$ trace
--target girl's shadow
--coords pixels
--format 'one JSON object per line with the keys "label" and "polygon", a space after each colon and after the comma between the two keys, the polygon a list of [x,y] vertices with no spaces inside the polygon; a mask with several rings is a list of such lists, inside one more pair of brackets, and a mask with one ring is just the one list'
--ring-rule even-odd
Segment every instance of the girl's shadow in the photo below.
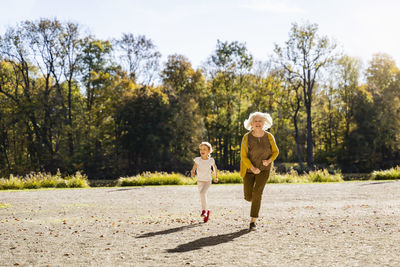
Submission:
{"label": "girl's shadow", "polygon": [[220,244],[229,242],[245,234],[249,233],[249,229],[243,229],[236,232],[207,237],[198,239],[185,244],[182,244],[173,249],[171,249],[165,250],[169,253],[186,252],[200,249],[204,247],[210,246],[214,246]]}
{"label": "girl's shadow", "polygon": [[202,224],[203,223],[195,223],[197,224],[192,224],[179,227],[169,229],[155,232],[152,232],[146,233],[136,237],[137,238],[145,238],[159,235],[163,235],[170,234],[172,233],[181,231],[195,227],[196,227]]}

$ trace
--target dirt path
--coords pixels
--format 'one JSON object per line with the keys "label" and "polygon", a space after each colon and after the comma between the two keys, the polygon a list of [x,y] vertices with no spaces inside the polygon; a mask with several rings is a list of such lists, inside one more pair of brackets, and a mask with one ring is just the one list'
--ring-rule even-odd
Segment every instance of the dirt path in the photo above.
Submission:
{"label": "dirt path", "polygon": [[213,185],[209,192],[209,200],[212,209],[209,223],[200,223],[199,198],[196,186],[180,186],[125,188],[112,188],[0,192],[0,266],[240,266],[400,266],[400,182],[351,182],[351,183],[284,185],[268,184],[265,190],[257,232],[248,233],[248,222],[249,204],[242,199],[242,185]]}

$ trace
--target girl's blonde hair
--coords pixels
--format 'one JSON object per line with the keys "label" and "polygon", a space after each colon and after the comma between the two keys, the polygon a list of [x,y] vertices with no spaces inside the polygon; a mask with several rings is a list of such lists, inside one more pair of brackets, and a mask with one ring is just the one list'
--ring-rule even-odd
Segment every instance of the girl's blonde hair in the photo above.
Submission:
{"label": "girl's blonde hair", "polygon": [[259,117],[263,119],[264,123],[263,128],[263,130],[267,130],[267,129],[271,128],[272,124],[272,117],[267,113],[258,112],[254,112],[249,115],[249,118],[244,121],[244,126],[248,131],[252,130],[252,126],[251,125],[255,117]]}
{"label": "girl's blonde hair", "polygon": [[208,142],[202,142],[199,146],[199,148],[203,145],[207,146],[209,148],[210,152],[210,155],[213,151],[211,144]]}

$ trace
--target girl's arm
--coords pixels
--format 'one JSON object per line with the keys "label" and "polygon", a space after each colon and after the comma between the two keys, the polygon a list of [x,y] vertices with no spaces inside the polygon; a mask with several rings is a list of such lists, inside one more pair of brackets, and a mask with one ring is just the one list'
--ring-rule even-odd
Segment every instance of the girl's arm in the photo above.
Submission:
{"label": "girl's arm", "polygon": [[197,168],[197,164],[195,162],[194,164],[191,171],[191,177],[194,177],[195,176],[195,172]]}
{"label": "girl's arm", "polygon": [[214,177],[214,182],[216,182],[217,184],[218,180],[218,172],[216,164],[213,165]]}

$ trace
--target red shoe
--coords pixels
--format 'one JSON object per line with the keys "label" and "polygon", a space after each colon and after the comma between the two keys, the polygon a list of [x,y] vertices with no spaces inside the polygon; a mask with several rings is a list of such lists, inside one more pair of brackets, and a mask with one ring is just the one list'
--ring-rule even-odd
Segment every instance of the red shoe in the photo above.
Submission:
{"label": "red shoe", "polygon": [[204,224],[205,223],[208,221],[210,213],[210,211],[208,210],[203,220],[204,220]]}
{"label": "red shoe", "polygon": [[204,217],[206,215],[206,211],[204,210],[202,210],[201,217]]}

